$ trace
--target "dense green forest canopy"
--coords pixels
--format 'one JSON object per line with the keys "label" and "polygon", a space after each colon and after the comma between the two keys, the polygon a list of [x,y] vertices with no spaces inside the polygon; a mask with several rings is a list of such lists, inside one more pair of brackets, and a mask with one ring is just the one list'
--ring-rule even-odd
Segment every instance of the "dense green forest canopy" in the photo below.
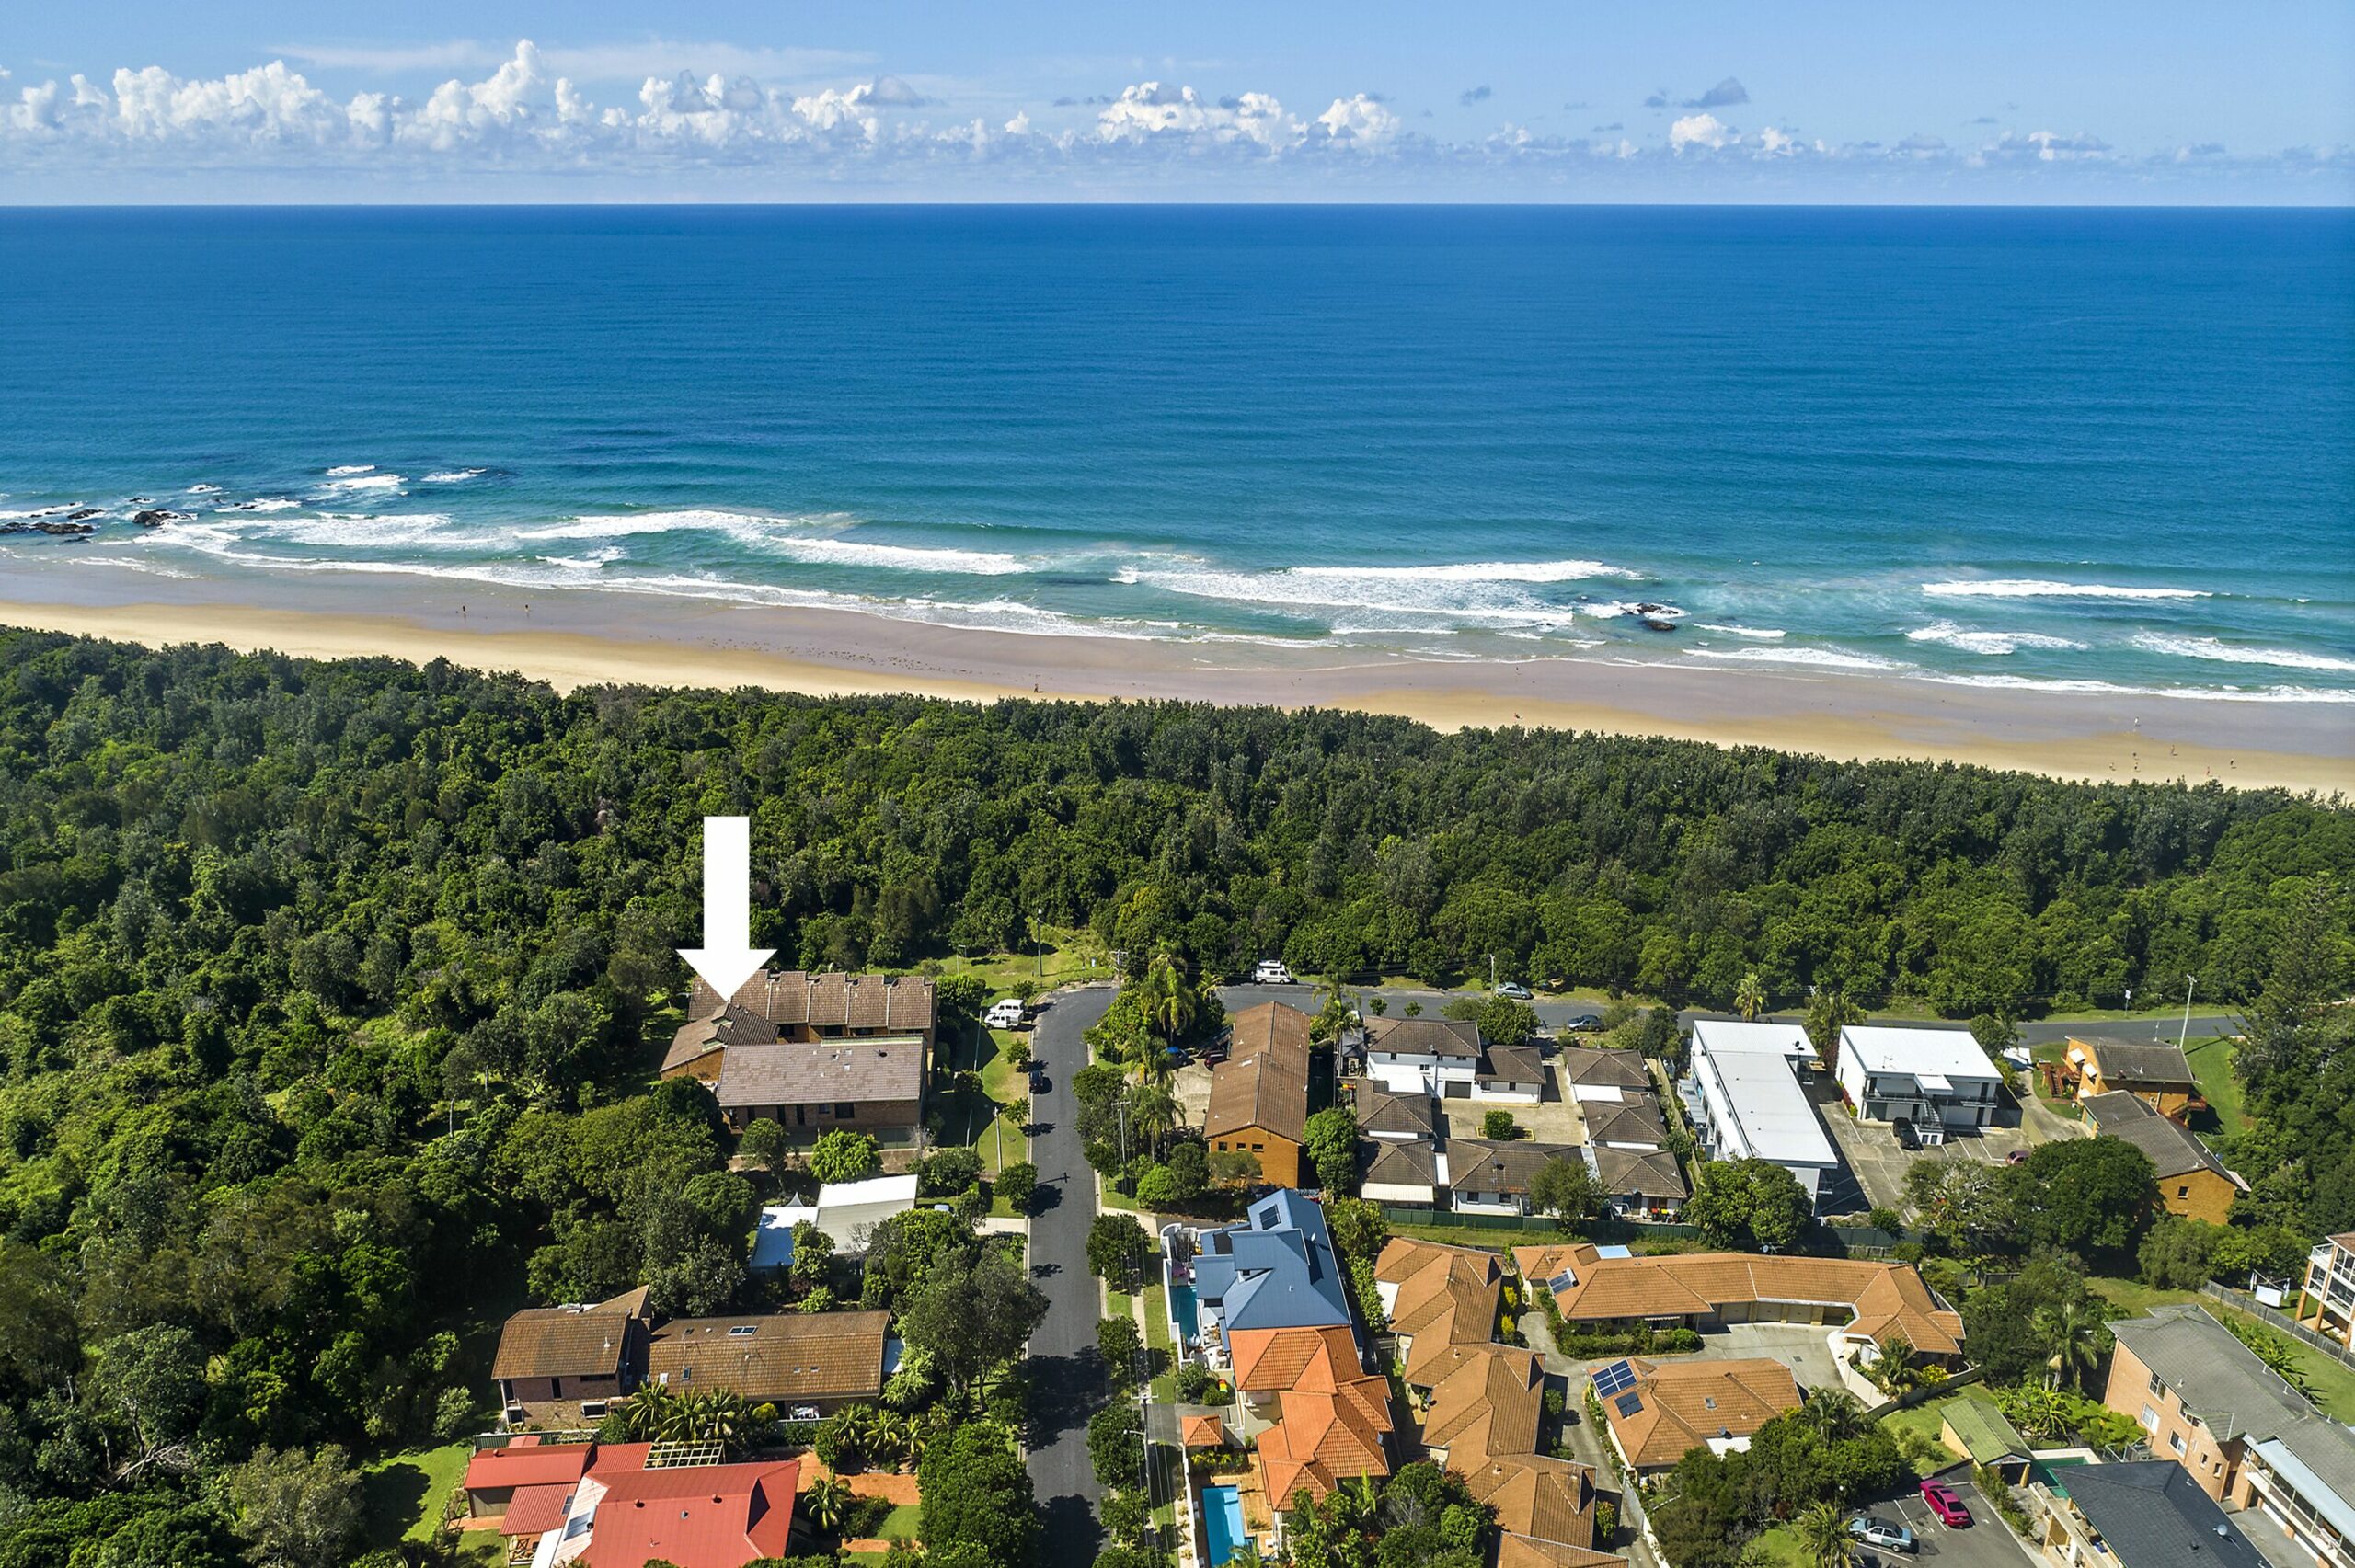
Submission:
{"label": "dense green forest canopy", "polygon": [[[1951,766],[1849,763],[1693,744],[1514,730],[1443,736],[1394,718],[1189,706],[806,699],[753,692],[580,691],[386,660],[322,663],[0,632],[0,1568],[18,1542],[77,1539],[75,1562],[134,1562],[151,1536],[189,1564],[230,1560],[238,1486],[289,1485],[287,1451],[367,1450],[470,1428],[485,1390],[461,1343],[513,1305],[649,1284],[672,1310],[710,1309],[736,1288],[752,1188],[725,1168],[728,1139],[692,1084],[647,1092],[646,1023],[686,981],[673,949],[697,932],[700,818],[752,817],[757,940],[808,967],[885,966],[1019,945],[1030,914],[1215,978],[1279,954],[1297,971],[1504,972],[1723,1006],[1752,970],[1775,999],[1830,985],[1868,1002],[1904,993],[1959,1016],[2174,994],[2196,973],[2202,1001],[2256,998],[2294,930],[2307,999],[2347,994],[2355,813],[2277,794],[2148,785],[2094,787]],[[2262,1030],[2266,1157],[2305,1175],[2280,1198],[2285,1224],[2355,1227],[2355,1093],[2308,1002]]]}

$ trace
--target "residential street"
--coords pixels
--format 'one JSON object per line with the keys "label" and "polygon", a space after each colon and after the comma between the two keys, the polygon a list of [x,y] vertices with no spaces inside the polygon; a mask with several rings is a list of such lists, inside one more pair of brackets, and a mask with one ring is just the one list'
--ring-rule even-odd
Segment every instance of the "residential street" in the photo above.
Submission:
{"label": "residential street", "polygon": [[1049,1300],[1048,1313],[1031,1340],[1029,1369],[1033,1383],[1033,1427],[1028,1468],[1044,1520],[1040,1562],[1047,1568],[1086,1568],[1101,1544],[1094,1510],[1098,1493],[1087,1457],[1086,1425],[1105,1386],[1095,1347],[1100,1299],[1097,1283],[1087,1270],[1085,1242],[1097,1208],[1093,1176],[1082,1150],[1072,1077],[1086,1061],[1083,1032],[1103,1015],[1115,993],[1108,985],[1055,995],[1035,1021],[1033,1048],[1040,1087],[1033,1093],[1033,1158],[1040,1174],[1038,1211],[1031,1224],[1030,1256],[1036,1281]]}

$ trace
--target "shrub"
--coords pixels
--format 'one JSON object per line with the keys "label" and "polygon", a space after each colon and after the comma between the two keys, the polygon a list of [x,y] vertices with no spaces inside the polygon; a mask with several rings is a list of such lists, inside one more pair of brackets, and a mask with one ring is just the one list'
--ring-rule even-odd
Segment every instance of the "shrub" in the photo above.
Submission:
{"label": "shrub", "polygon": [[940,1196],[959,1194],[970,1188],[981,1174],[982,1162],[979,1155],[971,1148],[953,1147],[941,1150],[925,1159],[919,1167],[919,1194],[925,1196]]}
{"label": "shrub", "polygon": [[1174,1376],[1175,1391],[1180,1402],[1193,1403],[1202,1402],[1204,1393],[1211,1382],[1211,1376],[1207,1369],[1197,1362],[1188,1361],[1178,1367]]}
{"label": "shrub", "polygon": [[844,1183],[863,1178],[879,1170],[880,1159],[877,1142],[871,1135],[846,1128],[835,1128],[821,1134],[810,1155],[810,1169],[821,1183]]}
{"label": "shrub", "polygon": [[1482,1124],[1483,1138],[1491,1140],[1509,1140],[1519,1137],[1521,1132],[1511,1112],[1500,1109],[1491,1109],[1484,1114]]}
{"label": "shrub", "polygon": [[1038,1183],[1037,1167],[1029,1162],[1019,1162],[1005,1167],[994,1182],[995,1195],[1002,1197],[1018,1213],[1028,1213],[1035,1198]]}

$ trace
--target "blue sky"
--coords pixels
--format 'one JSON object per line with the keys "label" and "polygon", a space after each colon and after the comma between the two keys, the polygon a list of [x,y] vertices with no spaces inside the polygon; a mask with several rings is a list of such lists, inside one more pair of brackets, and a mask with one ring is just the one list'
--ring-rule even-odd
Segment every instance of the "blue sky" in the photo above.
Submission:
{"label": "blue sky", "polygon": [[0,43],[0,200],[1384,200],[2346,202],[2355,192],[2355,6],[2293,0],[2246,7],[2074,0],[1934,7],[1904,5],[1159,4],[763,0],[718,4],[295,4],[279,0],[143,4],[16,6]]}

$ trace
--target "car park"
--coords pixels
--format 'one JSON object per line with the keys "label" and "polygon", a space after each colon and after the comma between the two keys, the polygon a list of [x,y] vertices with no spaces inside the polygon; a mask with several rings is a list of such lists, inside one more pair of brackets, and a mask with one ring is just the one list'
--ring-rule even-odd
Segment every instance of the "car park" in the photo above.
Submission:
{"label": "car park", "polygon": [[1265,985],[1290,985],[1296,982],[1286,966],[1279,960],[1270,959],[1259,961],[1254,972],[1254,982]]}
{"label": "car park", "polygon": [[1924,1480],[1920,1485],[1920,1493],[1924,1502],[1942,1523],[1951,1528],[1968,1527],[1972,1523],[1972,1516],[1958,1494],[1944,1482],[1933,1478]]}
{"label": "car park", "polygon": [[1851,1535],[1867,1545],[1901,1552],[1913,1552],[1917,1547],[1912,1531],[1899,1522],[1878,1516],[1861,1516],[1849,1521],[1848,1528]]}
{"label": "car park", "polygon": [[1511,1000],[1526,1001],[1532,1000],[1533,993],[1525,985],[1512,981],[1505,981],[1494,988],[1494,994],[1499,997]]}
{"label": "car park", "polygon": [[993,1003],[984,1015],[984,1024],[992,1029],[1013,1029],[1021,1027],[1026,1021],[1026,1005],[1017,998],[1005,998]]}

